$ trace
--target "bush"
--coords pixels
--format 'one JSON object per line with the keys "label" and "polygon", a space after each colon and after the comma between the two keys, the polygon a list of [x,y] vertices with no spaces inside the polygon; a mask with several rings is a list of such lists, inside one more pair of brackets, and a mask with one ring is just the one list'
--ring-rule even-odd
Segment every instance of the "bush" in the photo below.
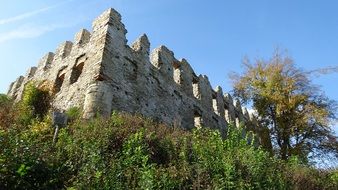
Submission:
{"label": "bush", "polygon": [[50,187],[54,187],[54,182],[49,180],[54,178],[54,171],[56,166],[53,165],[51,154],[50,139],[53,133],[50,124],[50,120],[47,119],[42,122],[35,122],[30,125],[30,127],[23,127],[14,125],[3,131],[0,135],[0,145],[1,149],[0,154],[0,163],[1,167],[0,176],[0,189],[32,189]]}
{"label": "bush", "polygon": [[0,129],[4,129],[8,127],[14,119],[15,115],[13,109],[13,102],[7,95],[1,94],[0,95]]}
{"label": "bush", "polygon": [[39,88],[37,86],[36,82],[30,82],[25,85],[23,93],[22,98],[18,104],[16,106],[17,111],[19,116],[18,120],[24,125],[27,125],[31,123],[33,119],[37,119],[41,121],[43,118],[48,112],[51,106],[51,100],[52,98],[48,89],[43,87]]}
{"label": "bush", "polygon": [[0,130],[0,189],[142,189],[295,189],[305,187],[304,182],[309,181],[308,189],[337,189],[337,170],[321,172],[296,162],[288,163],[269,156],[266,152],[248,142],[249,136],[243,138],[242,130],[232,126],[228,127],[227,138],[223,139],[218,131],[203,128],[194,130],[191,132],[158,124],[138,116],[132,116],[124,114],[113,113],[111,118],[97,118],[87,121],[76,120],[67,127],[60,130],[58,140],[54,147],[52,143],[53,131],[50,117],[46,116],[42,121],[32,121],[29,126],[12,124],[7,130]]}
{"label": "bush", "polygon": [[293,189],[321,189],[325,190],[328,189],[337,189],[338,185],[337,174],[338,174],[337,170],[331,169],[325,169],[327,170],[319,169],[315,169],[315,168],[304,165],[297,162],[297,158],[293,158],[288,164],[285,169],[284,172],[290,187],[293,187]]}
{"label": "bush", "polygon": [[76,107],[73,107],[69,108],[66,112],[66,116],[67,114],[68,120],[69,122],[73,122],[80,119],[82,114],[82,110],[80,108]]}
{"label": "bush", "polygon": [[0,104],[2,105],[7,104],[11,102],[10,98],[6,95],[4,94],[0,94]]}

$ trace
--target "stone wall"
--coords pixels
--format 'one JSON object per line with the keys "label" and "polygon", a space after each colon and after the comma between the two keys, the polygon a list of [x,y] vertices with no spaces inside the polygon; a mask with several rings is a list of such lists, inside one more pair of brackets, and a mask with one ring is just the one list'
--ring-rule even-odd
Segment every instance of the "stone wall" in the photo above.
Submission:
{"label": "stone wall", "polygon": [[51,83],[56,94],[53,104],[54,109],[66,110],[72,107],[82,107],[84,111],[83,117],[87,118],[92,117],[98,113],[109,116],[113,110],[122,111],[130,113],[138,113],[164,123],[190,129],[195,127],[204,126],[224,131],[229,122],[234,122],[237,126],[241,122],[245,123],[249,130],[260,131],[254,116],[241,106],[238,100],[233,100],[229,94],[224,94],[221,87],[212,88],[206,75],[196,75],[189,63],[184,59],[179,60],[175,58],[174,53],[164,46],[160,46],[150,52],[150,44],[146,35],[141,35],[132,45],[128,46],[126,36],[127,31],[121,21],[121,15],[112,9],[108,9],[93,22],[92,33],[84,29],[78,32],[75,36],[74,42],[67,41],[61,44],[54,53],[47,53],[39,62],[37,67],[30,68],[25,77],[21,76],[11,84],[7,94],[18,101],[21,97],[24,85],[31,80]]}

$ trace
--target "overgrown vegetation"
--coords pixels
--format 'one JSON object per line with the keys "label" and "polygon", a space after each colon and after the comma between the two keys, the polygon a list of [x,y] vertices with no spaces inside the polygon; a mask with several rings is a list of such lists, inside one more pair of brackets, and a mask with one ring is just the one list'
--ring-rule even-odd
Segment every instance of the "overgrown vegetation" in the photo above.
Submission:
{"label": "overgrown vegetation", "polygon": [[[54,146],[52,145],[53,131],[49,114],[45,113],[43,118],[33,114],[29,122],[22,122],[19,116],[25,112],[31,113],[31,107],[34,103],[24,109],[16,109],[17,104],[13,105],[11,101],[4,96],[0,96],[0,109],[2,114],[0,120],[0,189],[336,189],[338,185],[338,170],[325,170],[321,171],[300,163],[295,156],[287,162],[270,156],[268,153],[248,142],[249,138],[243,138],[242,130],[229,125],[227,139],[222,139],[218,131],[205,128],[188,131],[157,124],[148,119],[137,116],[115,113],[109,118],[98,117],[87,122],[80,119],[81,114],[79,108],[72,108],[66,112],[72,119],[68,126],[60,130],[58,141]],[[2,109],[10,109],[7,115]]]}

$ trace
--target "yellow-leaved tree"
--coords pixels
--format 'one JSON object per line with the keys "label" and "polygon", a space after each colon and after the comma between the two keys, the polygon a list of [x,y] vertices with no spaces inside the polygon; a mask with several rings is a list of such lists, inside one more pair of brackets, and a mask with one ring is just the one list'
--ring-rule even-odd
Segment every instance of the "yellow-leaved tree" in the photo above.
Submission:
{"label": "yellow-leaved tree", "polygon": [[281,159],[286,160],[292,156],[297,156],[304,161],[308,161],[311,156],[325,155],[329,154],[338,157],[338,138],[334,134],[332,129],[333,121],[336,121],[336,102],[328,98],[318,87],[311,83],[310,76],[305,72],[295,66],[293,59],[277,50],[269,60],[258,59],[251,63],[249,59],[243,59],[244,71],[242,74],[235,73],[231,75],[234,89],[234,96],[238,97],[245,103],[251,103],[253,107],[257,112],[261,124],[268,127],[273,146],[273,150]]}

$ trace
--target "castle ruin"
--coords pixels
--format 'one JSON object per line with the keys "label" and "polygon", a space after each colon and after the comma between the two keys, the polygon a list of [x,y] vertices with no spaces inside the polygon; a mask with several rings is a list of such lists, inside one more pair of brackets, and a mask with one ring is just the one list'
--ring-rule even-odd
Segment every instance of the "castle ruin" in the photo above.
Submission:
{"label": "castle ruin", "polygon": [[174,57],[174,53],[164,46],[159,47],[150,52],[150,44],[146,35],[142,35],[131,46],[127,45],[126,35],[127,31],[121,20],[120,14],[113,9],[109,9],[93,21],[91,34],[88,30],[83,29],[76,34],[73,42],[67,41],[61,44],[54,53],[49,52],[40,60],[37,67],[31,67],[25,76],[21,76],[10,85],[8,95],[17,101],[21,99],[25,84],[30,81],[50,81],[56,93],[53,102],[53,108],[60,110],[66,110],[72,107],[79,107],[83,109],[83,118],[91,118],[97,113],[108,116],[114,110],[131,113],[138,113],[155,120],[170,125],[175,125],[188,129],[200,126],[204,126],[224,131],[229,122],[234,122],[237,126],[241,121],[245,124],[248,130],[252,130],[258,133],[262,130],[257,124],[253,115],[248,113],[247,109],[241,106],[238,100],[234,101],[229,94],[223,94],[221,87],[212,88],[206,75],[196,75],[187,60],[183,59],[179,60]]}

